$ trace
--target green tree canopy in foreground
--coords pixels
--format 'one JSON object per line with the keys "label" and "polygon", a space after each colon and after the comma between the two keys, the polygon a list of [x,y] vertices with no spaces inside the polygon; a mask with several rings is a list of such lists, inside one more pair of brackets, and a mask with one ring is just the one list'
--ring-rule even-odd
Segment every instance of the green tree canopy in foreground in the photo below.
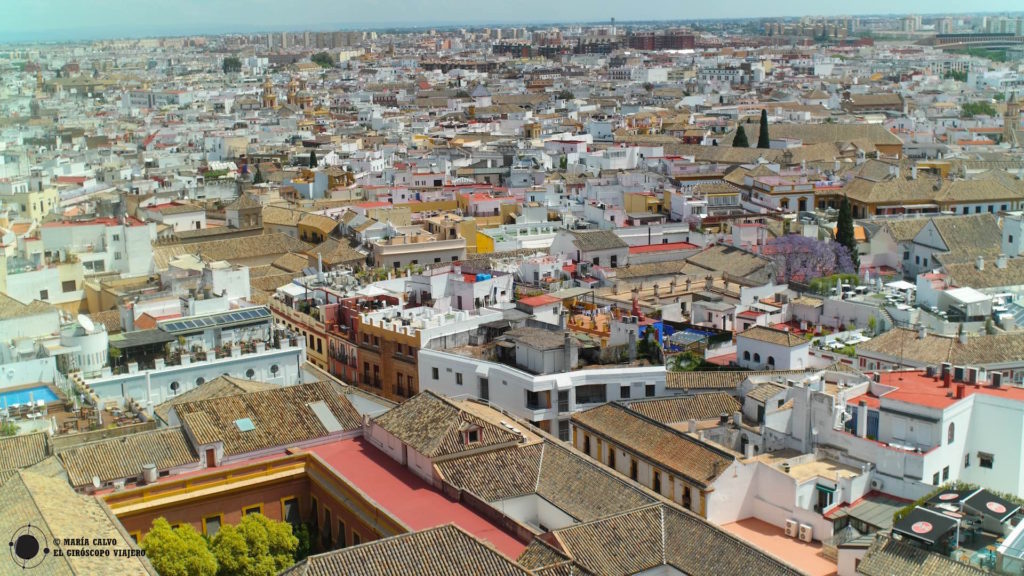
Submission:
{"label": "green tree canopy in foreground", "polygon": [[142,540],[140,545],[153,566],[161,576],[213,576],[217,574],[218,565],[214,554],[208,549],[206,541],[190,524],[184,524],[174,529],[163,517],[155,519],[151,529]]}
{"label": "green tree canopy in foreground", "polygon": [[220,576],[272,576],[294,564],[294,555],[299,543],[298,539],[293,535],[291,526],[285,522],[273,521],[260,514],[252,514],[244,516],[238,525],[228,525],[221,528],[211,542],[212,551],[218,563]]}

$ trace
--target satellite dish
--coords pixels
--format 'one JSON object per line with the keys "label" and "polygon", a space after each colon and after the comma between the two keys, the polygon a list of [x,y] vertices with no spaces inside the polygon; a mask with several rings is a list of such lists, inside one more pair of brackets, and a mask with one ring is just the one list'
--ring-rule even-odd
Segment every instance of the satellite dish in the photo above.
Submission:
{"label": "satellite dish", "polygon": [[85,330],[90,333],[95,331],[95,326],[92,320],[82,313],[77,316],[77,321],[81,327]]}

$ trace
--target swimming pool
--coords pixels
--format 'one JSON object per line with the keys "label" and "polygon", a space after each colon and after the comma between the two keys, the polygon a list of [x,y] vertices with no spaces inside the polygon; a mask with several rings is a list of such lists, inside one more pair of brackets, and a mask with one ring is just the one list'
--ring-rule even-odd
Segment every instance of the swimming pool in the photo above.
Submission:
{"label": "swimming pool", "polygon": [[39,386],[37,387],[4,392],[0,392],[0,408],[17,404],[23,405],[29,403],[31,394],[31,401],[37,402],[41,400],[48,404],[59,400],[58,396],[48,386]]}

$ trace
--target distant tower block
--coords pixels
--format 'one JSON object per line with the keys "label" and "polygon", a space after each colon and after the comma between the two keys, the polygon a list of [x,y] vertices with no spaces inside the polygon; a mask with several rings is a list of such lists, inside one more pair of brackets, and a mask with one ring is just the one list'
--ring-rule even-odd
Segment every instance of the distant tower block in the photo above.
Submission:
{"label": "distant tower block", "polygon": [[611,34],[613,37],[616,33],[616,30],[615,19],[613,16],[610,20],[611,26]]}

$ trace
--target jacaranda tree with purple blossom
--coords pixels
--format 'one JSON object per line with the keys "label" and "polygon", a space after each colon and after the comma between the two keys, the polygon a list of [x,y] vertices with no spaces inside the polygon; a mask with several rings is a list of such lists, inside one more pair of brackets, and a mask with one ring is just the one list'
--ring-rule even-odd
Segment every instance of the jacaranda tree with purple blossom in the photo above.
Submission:
{"label": "jacaranda tree with purple blossom", "polygon": [[779,281],[788,283],[792,281],[807,282],[813,279],[839,273],[854,273],[854,267],[850,254],[846,247],[836,242],[828,242],[796,234],[790,234],[769,240],[765,247],[764,254],[774,259],[777,265]]}

